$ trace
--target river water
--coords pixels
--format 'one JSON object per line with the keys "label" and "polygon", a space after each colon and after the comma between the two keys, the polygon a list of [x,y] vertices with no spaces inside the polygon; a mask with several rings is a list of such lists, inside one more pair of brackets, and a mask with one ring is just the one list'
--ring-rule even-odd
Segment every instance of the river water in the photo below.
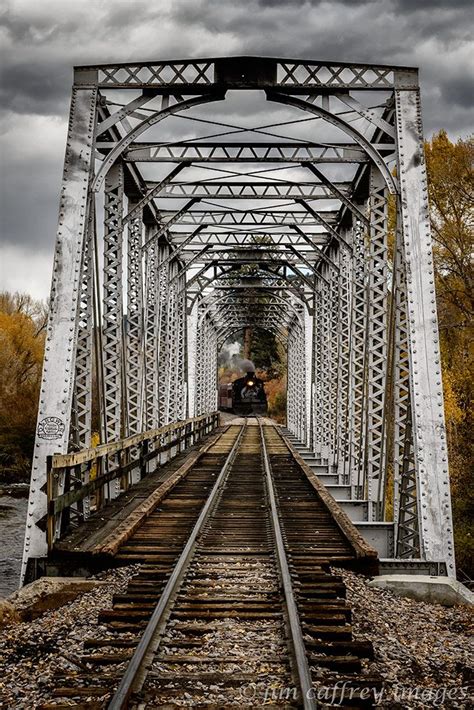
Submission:
{"label": "river water", "polygon": [[18,589],[24,536],[27,507],[27,497],[18,497],[2,494],[0,498],[0,597],[5,597]]}

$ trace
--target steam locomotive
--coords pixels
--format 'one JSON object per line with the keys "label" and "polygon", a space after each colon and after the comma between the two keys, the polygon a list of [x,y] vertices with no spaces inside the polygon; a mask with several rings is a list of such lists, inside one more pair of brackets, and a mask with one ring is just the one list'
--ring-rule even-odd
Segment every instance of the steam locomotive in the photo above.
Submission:
{"label": "steam locomotive", "polygon": [[218,406],[219,410],[231,412],[238,415],[263,414],[267,412],[267,400],[263,381],[256,377],[255,372],[248,372],[245,376],[236,380],[232,383],[228,384],[223,384],[219,386]]}

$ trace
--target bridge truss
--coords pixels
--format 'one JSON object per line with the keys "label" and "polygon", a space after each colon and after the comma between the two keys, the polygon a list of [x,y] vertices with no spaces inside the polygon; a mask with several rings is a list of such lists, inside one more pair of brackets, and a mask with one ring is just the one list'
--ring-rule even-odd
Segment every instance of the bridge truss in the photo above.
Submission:
{"label": "bridge truss", "polygon": [[[288,427],[360,497],[368,499],[370,521],[394,520],[394,558],[436,561],[454,575],[453,540],[436,305],[417,69],[411,68],[248,57],[76,67],[75,71],[61,193],[49,319],[23,560],[45,556],[46,475],[49,455],[90,448],[93,429],[99,431],[101,442],[110,442],[216,409],[217,353],[228,338],[248,325],[272,332],[288,350]],[[225,117],[226,99],[240,119]],[[120,491],[119,480],[105,493],[114,498]],[[261,102],[252,114],[252,100]]]}

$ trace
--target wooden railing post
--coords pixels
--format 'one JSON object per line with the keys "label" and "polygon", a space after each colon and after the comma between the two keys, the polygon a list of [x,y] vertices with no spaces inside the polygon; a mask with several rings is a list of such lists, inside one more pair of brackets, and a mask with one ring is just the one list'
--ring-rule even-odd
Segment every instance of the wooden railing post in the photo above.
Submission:
{"label": "wooden railing post", "polygon": [[47,538],[48,550],[51,551],[54,543],[55,520],[54,509],[54,501],[56,494],[54,483],[55,472],[52,469],[52,456],[47,456],[47,498],[48,502],[47,523]]}
{"label": "wooden railing post", "polygon": [[150,440],[146,439],[141,442],[140,449],[140,459],[139,463],[140,469],[140,478],[143,479],[147,474],[147,458],[149,451],[149,441]]}
{"label": "wooden railing post", "polygon": [[[106,489],[105,485],[98,488],[96,494],[96,509],[99,510],[103,507],[106,499],[105,491]],[[97,459],[97,476],[100,480],[104,473],[104,464],[105,456],[103,456]]]}
{"label": "wooden railing post", "polygon": [[119,474],[121,490],[126,491],[128,488],[128,474],[124,472],[124,468],[126,463],[125,456],[127,451],[123,449],[117,452],[117,466]]}

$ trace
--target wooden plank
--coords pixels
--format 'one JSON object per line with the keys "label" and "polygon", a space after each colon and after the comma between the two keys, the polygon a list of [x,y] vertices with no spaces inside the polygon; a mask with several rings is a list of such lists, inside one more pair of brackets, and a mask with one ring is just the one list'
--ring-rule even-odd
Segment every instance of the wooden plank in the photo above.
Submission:
{"label": "wooden plank", "polygon": [[101,544],[95,546],[92,550],[92,554],[111,555],[115,555],[119,549],[133,534],[137,530],[156,507],[166,496],[188,473],[193,468],[197,462],[216,442],[220,438],[221,433],[212,437],[210,441],[190,456],[180,468],[140,505],[109,535],[105,539]]}
{"label": "wooden plank", "polygon": [[104,507],[96,511],[78,528],[72,530],[63,538],[55,542],[53,550],[61,554],[68,553],[79,554],[83,553],[88,554],[114,531],[120,523],[126,519],[133,511],[175,473],[193,451],[197,451],[203,442],[197,442],[186,451],[181,453],[149,474],[136,484],[125,491],[117,498]]}
{"label": "wooden plank", "polygon": [[365,558],[374,563],[378,561],[378,555],[375,549],[369,545],[340,506],[319,480],[316,475],[292,445],[280,431],[279,433],[293,457],[305,474],[309,482],[318,495],[322,502],[328,510],[332,518],[338,526],[346,539],[354,550],[357,558],[361,560]]}

